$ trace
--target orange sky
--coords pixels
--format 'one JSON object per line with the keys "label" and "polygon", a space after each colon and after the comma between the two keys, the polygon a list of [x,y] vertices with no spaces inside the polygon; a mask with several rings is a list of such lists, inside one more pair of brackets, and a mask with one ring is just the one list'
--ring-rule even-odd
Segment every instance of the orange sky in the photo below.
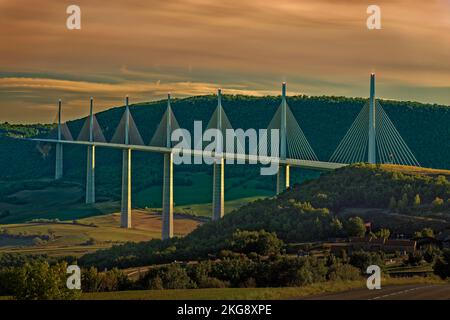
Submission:
{"label": "orange sky", "polygon": [[[0,0],[0,121],[21,122],[47,122],[53,120],[57,98],[62,97],[64,105],[64,117],[68,119],[86,115],[90,95],[95,97],[97,110],[121,104],[125,95],[129,93],[131,101],[154,100],[163,98],[168,90],[176,97],[212,93],[219,87],[224,88],[224,93],[265,94],[278,94],[281,81],[287,81],[289,94],[367,96],[369,72],[376,71],[378,78],[377,94],[385,98],[442,103],[450,105],[450,0],[387,0],[372,2],[353,0],[165,0],[111,0],[107,1],[91,0]],[[382,11],[382,30],[369,31],[366,27],[366,7],[371,4],[378,4]],[[82,30],[66,30],[66,7],[72,4],[80,5],[82,15]]]}

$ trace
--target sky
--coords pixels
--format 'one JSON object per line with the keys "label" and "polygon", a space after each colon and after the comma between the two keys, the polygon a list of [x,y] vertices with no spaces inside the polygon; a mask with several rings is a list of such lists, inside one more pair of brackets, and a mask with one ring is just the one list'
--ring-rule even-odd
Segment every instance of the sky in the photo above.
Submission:
{"label": "sky", "polygon": [[[281,82],[287,81],[288,94],[367,96],[369,91],[369,73],[377,73],[377,96],[382,98],[437,103],[450,105],[450,0],[374,0],[375,2],[358,0],[144,0],[0,0],[0,122],[27,123],[54,121],[58,98],[63,100],[63,121],[86,116],[89,109],[89,97],[94,96],[96,112],[122,104],[127,94],[132,102],[164,99],[169,91],[175,97],[210,94],[222,87],[224,94],[276,95],[280,93]],[[377,4],[381,10],[381,30],[369,30],[366,25],[367,6]],[[68,30],[66,7],[77,4],[81,9],[81,30]]]}

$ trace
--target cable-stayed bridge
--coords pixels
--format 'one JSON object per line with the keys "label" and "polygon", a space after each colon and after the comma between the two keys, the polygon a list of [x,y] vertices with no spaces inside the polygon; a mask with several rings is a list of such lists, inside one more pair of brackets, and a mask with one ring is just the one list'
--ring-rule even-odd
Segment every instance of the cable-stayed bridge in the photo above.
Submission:
{"label": "cable-stayed bridge", "polygon": [[[215,150],[204,148],[203,142],[198,143],[192,148],[173,146],[172,134],[180,127],[171,106],[171,98],[168,94],[166,110],[150,142],[146,144],[142,138],[130,112],[128,96],[125,100],[125,111],[111,140],[107,142],[93,111],[93,99],[90,100],[90,112],[76,140],[74,140],[66,124],[61,122],[61,100],[58,104],[58,124],[57,137],[53,139],[30,139],[37,142],[56,143],[55,179],[61,179],[63,175],[63,144],[87,146],[86,204],[95,203],[95,151],[97,147],[118,149],[122,150],[122,184],[121,207],[121,227],[131,228],[131,171],[132,151],[160,153],[164,158],[162,204],[162,238],[167,239],[173,237],[173,175],[174,155],[181,154],[198,159],[213,158],[212,205],[212,219],[217,220],[224,216],[224,172],[226,163],[276,163],[277,167],[276,193],[281,193],[290,187],[290,167],[318,170],[333,170],[355,162],[386,163],[420,166],[418,162],[375,97],[375,74],[370,76],[370,96],[337,148],[328,161],[319,161],[300,126],[289,107],[286,98],[286,83],[282,85],[281,103],[262,137],[268,141],[265,145],[249,143],[248,149],[244,140],[231,139],[226,133],[233,128],[222,106],[222,94],[219,88],[217,106],[206,128],[205,134],[210,128],[220,132],[223,139]],[[180,134],[185,140],[190,133],[185,130]],[[273,130],[279,133],[274,137],[266,133]]]}

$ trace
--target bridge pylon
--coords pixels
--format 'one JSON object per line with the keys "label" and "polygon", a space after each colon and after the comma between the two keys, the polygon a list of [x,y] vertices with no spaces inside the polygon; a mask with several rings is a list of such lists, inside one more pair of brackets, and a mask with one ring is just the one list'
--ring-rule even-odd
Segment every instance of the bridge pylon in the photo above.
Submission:
{"label": "bridge pylon", "polygon": [[[213,190],[212,213],[212,220],[215,221],[220,220],[224,215],[224,160],[223,156],[215,158],[213,165]],[[222,113],[223,113],[221,101],[222,97],[221,92],[221,89],[218,90],[217,120],[216,128],[225,136],[223,131],[222,124]],[[223,146],[224,145],[220,145],[219,148],[223,149]],[[220,154],[224,150],[219,150]]]}
{"label": "bridge pylon", "polygon": [[[283,82],[282,87],[282,102],[280,106],[281,110],[280,121],[280,156],[279,156],[281,160],[286,160],[287,154],[287,113],[286,90],[286,82]],[[278,169],[277,176],[276,193],[277,195],[283,192],[288,188],[290,183],[289,170],[289,165],[285,164],[279,164]]]}
{"label": "bridge pylon", "polygon": [[[63,146],[61,143],[57,143],[56,146],[56,152],[55,173],[55,180],[60,180],[63,176]],[[61,99],[59,99],[58,104],[58,120],[57,135],[57,139],[59,142],[62,138],[61,116],[62,108],[62,104]]]}
{"label": "bridge pylon", "polygon": [[411,150],[403,139],[381,104],[380,100],[376,99],[375,90],[375,73],[370,74],[370,95],[368,100],[364,105],[338,146],[331,156],[329,161],[335,163],[340,163],[349,164],[361,162],[367,162],[371,164],[395,164],[421,167]]}
{"label": "bridge pylon", "polygon": [[[121,228],[131,228],[131,149],[129,148],[122,151],[122,180],[121,215]],[[125,124],[124,129],[125,133],[124,140],[124,144],[127,145],[129,144],[129,126],[130,120],[129,99],[127,95],[125,102]]]}
{"label": "bridge pylon", "polygon": [[[86,185],[86,196],[85,200],[86,204],[91,204],[95,203],[95,145],[91,145],[87,147],[87,162]],[[93,98],[91,96],[90,102],[90,106],[89,129],[89,142],[93,143],[94,139],[94,135],[93,131],[94,127],[93,102]]]}
{"label": "bridge pylon", "polygon": [[369,122],[368,153],[368,162],[372,164],[376,164],[376,116],[375,93],[375,75],[376,74],[372,73],[370,79],[370,87],[369,110]]}
{"label": "bridge pylon", "polygon": [[[162,239],[164,240],[169,239],[173,237],[173,153],[165,153],[164,156],[163,183],[162,208]],[[172,118],[171,102],[170,104],[171,97],[169,93],[168,95],[166,117],[166,122],[165,126],[166,128],[166,132],[165,139],[166,137],[165,145],[167,148],[171,148]]]}

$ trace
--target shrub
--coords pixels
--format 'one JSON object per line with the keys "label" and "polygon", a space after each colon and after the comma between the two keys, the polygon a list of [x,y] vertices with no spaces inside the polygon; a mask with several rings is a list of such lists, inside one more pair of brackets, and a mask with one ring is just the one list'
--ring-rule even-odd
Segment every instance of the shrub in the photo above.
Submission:
{"label": "shrub", "polygon": [[328,279],[332,281],[341,280],[356,280],[361,279],[361,273],[360,269],[348,264],[343,264],[337,263],[339,264],[332,265],[330,268],[329,272]]}
{"label": "shrub", "polygon": [[283,242],[277,238],[276,234],[274,233],[267,232],[263,230],[257,231],[242,231],[238,230],[233,233],[231,240],[229,242],[232,251],[242,253],[256,253],[262,255],[268,255],[275,254],[279,253],[282,246]]}
{"label": "shrub", "polygon": [[435,263],[433,267],[434,273],[443,279],[446,279],[450,277],[450,249],[444,249],[441,256],[437,258]]}
{"label": "shrub", "polygon": [[373,265],[377,265],[381,267],[384,265],[383,259],[382,259],[381,255],[377,253],[373,253],[362,251],[357,251],[352,254],[349,261],[350,264],[360,269],[362,273],[366,272],[368,266]]}
{"label": "shrub", "polygon": [[139,286],[145,289],[158,289],[162,288],[167,289],[185,289],[194,288],[196,285],[190,278],[187,273],[185,268],[176,263],[169,264],[171,265],[150,269],[145,275],[141,277],[138,281]]}
{"label": "shrub", "polygon": [[366,230],[364,222],[360,217],[351,217],[347,222],[345,228],[346,231],[348,236],[364,236],[366,232]]}
{"label": "shrub", "polygon": [[31,264],[27,263],[21,268],[16,268],[13,283],[15,284],[14,293],[14,298],[21,300],[48,300],[71,299],[79,298],[80,290],[69,290],[66,285],[67,277],[66,268],[67,270],[67,263],[61,263],[51,266],[46,262],[37,262]]}

